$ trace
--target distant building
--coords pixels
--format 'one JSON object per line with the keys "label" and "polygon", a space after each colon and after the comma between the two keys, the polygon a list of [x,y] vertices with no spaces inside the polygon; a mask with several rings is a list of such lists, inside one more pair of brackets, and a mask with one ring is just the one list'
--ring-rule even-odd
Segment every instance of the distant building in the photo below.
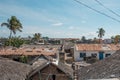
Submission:
{"label": "distant building", "polygon": [[70,42],[75,43],[80,40],[78,39],[80,38],[51,38],[47,41],[51,44],[63,44],[67,42]]}
{"label": "distant building", "polygon": [[57,47],[56,45],[55,47],[51,45],[46,46],[48,45],[44,46],[34,45],[26,45],[19,48],[11,47],[0,48],[0,56],[5,55],[29,55],[27,56],[32,55],[42,55],[40,54],[47,55],[55,55],[58,51],[59,46]]}
{"label": "distant building", "polygon": [[39,39],[39,41],[35,41],[34,44],[39,45],[44,45],[45,44],[45,40],[43,39]]}
{"label": "distant building", "polygon": [[55,58],[57,57],[59,47],[61,46],[58,45],[24,45],[19,48],[11,47],[0,48],[0,56],[3,57],[15,60],[16,61],[20,61],[21,63],[21,57],[26,57],[26,63],[29,63],[30,61],[38,56],[42,55],[51,56]]}
{"label": "distant building", "polygon": [[83,60],[88,57],[95,57],[99,60],[100,60],[111,55],[116,52],[116,51],[120,49],[120,46],[119,45],[111,44],[76,44],[74,48],[74,60],[77,61]]}
{"label": "distant building", "polygon": [[111,39],[104,39],[103,42],[105,44],[110,44],[114,41]]}

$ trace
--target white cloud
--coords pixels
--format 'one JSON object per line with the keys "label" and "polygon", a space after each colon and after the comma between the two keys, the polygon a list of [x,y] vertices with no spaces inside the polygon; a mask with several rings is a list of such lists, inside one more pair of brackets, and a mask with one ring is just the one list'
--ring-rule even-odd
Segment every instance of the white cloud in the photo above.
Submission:
{"label": "white cloud", "polygon": [[72,26],[70,26],[69,29],[72,30],[75,28]]}
{"label": "white cloud", "polygon": [[6,27],[1,27],[0,32],[0,37],[8,37],[10,33],[9,29],[5,28]]}
{"label": "white cloud", "polygon": [[64,24],[62,22],[58,22],[58,23],[51,24],[54,26],[62,26]]}
{"label": "white cloud", "polygon": [[68,29],[73,30],[79,30],[81,28],[77,26],[69,26]]}
{"label": "white cloud", "polygon": [[93,37],[97,35],[97,33],[95,32],[90,32],[85,35],[89,36],[93,36]]}
{"label": "white cloud", "polygon": [[97,37],[97,33],[95,32],[86,32],[88,33],[83,33],[81,36],[81,37],[84,36],[87,38],[92,38]]}

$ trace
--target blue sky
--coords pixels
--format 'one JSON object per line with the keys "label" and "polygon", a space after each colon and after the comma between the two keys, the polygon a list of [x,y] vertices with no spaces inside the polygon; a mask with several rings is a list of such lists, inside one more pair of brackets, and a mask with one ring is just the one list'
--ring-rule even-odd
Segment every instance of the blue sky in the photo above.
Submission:
{"label": "blue sky", "polygon": [[[17,17],[21,22],[23,26],[23,33],[17,32],[16,36],[20,35],[24,37],[27,37],[28,35],[32,36],[35,33],[40,33],[43,35],[41,36],[46,36],[54,38],[66,38],[64,37],[71,38],[81,38],[79,37],[84,36],[87,38],[92,38],[97,37],[97,29],[101,27],[105,29],[106,33],[104,37],[105,38],[110,38],[110,37],[115,35],[120,34],[120,23],[109,18],[94,11],[89,9],[84,6],[79,4],[73,0],[0,0],[0,25],[2,22],[6,22],[8,18],[9,18],[13,15]],[[93,0],[78,0],[90,6],[95,9],[105,13],[119,20],[120,20],[120,17],[117,16],[113,14]],[[102,3],[107,7],[117,13],[120,14],[120,4],[119,6],[120,0],[98,0]],[[8,37],[9,35],[9,30],[5,27],[1,27],[0,30],[0,37]]]}

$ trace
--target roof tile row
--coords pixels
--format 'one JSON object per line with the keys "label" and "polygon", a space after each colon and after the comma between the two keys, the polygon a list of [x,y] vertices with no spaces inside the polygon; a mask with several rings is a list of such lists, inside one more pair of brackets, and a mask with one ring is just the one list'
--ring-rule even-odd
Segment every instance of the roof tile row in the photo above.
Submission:
{"label": "roof tile row", "polygon": [[34,49],[30,48],[24,48],[14,49],[10,48],[8,49],[2,48],[4,49],[0,49],[0,55],[42,55],[40,54],[49,55],[55,55],[57,53],[57,49],[55,48],[54,47],[51,51],[49,48],[38,48]]}
{"label": "roof tile row", "polygon": [[119,50],[120,49],[120,45],[116,44],[117,45],[113,44],[77,44],[75,45],[76,49],[76,50],[81,51],[79,50],[86,51],[88,50],[89,51],[99,51],[112,50]]}

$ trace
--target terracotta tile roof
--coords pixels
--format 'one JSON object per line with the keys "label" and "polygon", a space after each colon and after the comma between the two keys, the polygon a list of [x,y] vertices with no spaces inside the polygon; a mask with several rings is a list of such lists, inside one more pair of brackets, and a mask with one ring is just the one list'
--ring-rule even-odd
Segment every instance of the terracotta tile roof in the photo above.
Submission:
{"label": "terracotta tile roof", "polygon": [[112,44],[77,44],[75,45],[76,49],[76,50],[81,51],[79,50],[84,51],[88,51],[86,50],[91,51],[99,51],[112,50],[119,50],[120,49],[120,45],[116,44],[118,45]]}
{"label": "terracotta tile roof", "polygon": [[15,50],[11,49],[12,48],[7,49],[3,48],[4,49],[0,49],[0,55],[42,55],[40,54],[47,55],[55,55],[57,52],[57,48],[51,48],[53,49],[45,48],[34,48],[36,49],[30,48],[19,48]]}

